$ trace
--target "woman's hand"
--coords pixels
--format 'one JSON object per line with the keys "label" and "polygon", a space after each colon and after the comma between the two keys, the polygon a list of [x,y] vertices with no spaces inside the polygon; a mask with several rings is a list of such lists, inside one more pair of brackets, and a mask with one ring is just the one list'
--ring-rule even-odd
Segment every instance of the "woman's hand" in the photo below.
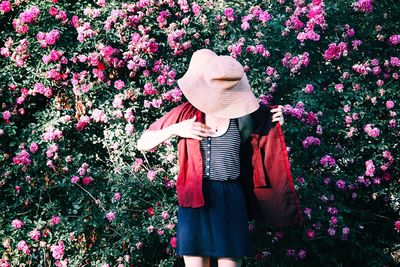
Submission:
{"label": "woman's hand", "polygon": [[277,108],[271,109],[271,112],[274,113],[272,117],[272,121],[274,122],[278,122],[277,121],[281,124],[279,125],[283,125],[284,123],[283,110],[283,106],[279,105]]}
{"label": "woman's hand", "polygon": [[190,138],[198,140],[202,140],[202,137],[206,137],[210,135],[211,133],[211,128],[204,124],[200,122],[196,122],[196,116],[195,116],[190,119],[188,119],[174,125],[174,134],[184,138]]}

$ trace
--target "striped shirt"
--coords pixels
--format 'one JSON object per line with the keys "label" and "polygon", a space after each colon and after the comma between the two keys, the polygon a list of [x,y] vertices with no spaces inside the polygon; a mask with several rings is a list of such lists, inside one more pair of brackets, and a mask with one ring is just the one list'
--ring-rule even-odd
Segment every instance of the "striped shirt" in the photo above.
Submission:
{"label": "striped shirt", "polygon": [[230,119],[229,127],[223,135],[215,137],[208,137],[201,140],[200,146],[203,158],[203,179],[218,180],[230,180],[238,178],[240,171],[240,160],[239,156],[240,150],[240,135],[236,119]]}

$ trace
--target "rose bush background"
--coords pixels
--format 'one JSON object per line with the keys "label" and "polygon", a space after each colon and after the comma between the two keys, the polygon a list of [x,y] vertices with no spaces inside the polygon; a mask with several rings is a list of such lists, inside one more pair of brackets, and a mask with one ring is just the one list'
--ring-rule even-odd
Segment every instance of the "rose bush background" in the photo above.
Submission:
{"label": "rose bush background", "polygon": [[182,266],[183,260],[174,256],[176,213],[175,180],[177,172],[175,138],[147,154],[135,150],[135,143],[143,130],[157,118],[184,100],[175,80],[186,71],[192,51],[205,47],[234,56],[245,66],[252,86],[261,102],[285,105],[285,136],[290,152],[291,167],[306,219],[305,225],[284,228],[264,227],[251,223],[257,257],[246,261],[246,266],[392,266],[399,262],[400,221],[399,210],[399,90],[400,4],[396,1],[345,0],[333,1],[214,1],[154,0],[128,1],[0,1],[0,115],[1,209],[0,218],[0,266]]}

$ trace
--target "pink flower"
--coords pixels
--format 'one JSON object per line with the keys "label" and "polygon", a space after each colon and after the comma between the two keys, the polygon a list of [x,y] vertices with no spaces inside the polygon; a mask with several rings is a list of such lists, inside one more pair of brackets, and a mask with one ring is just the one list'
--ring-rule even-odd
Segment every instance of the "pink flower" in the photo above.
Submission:
{"label": "pink flower", "polygon": [[10,263],[9,264],[8,260],[1,258],[0,259],[0,267],[12,267]]}
{"label": "pink flower", "polygon": [[336,165],[336,161],[335,160],[332,156],[328,155],[324,155],[326,156],[321,157],[320,161],[321,165],[323,165],[325,167],[331,166],[335,166]]}
{"label": "pink flower", "polygon": [[149,225],[151,226],[147,227],[147,231],[148,233],[152,233],[154,230],[154,226],[153,225]]}
{"label": "pink flower", "polygon": [[115,218],[115,213],[112,211],[111,211],[107,213],[105,217],[106,217],[109,222],[112,222]]}
{"label": "pink flower", "polygon": [[30,157],[29,153],[25,150],[21,150],[14,158],[13,156],[13,163],[20,166],[29,166],[32,162],[30,158]]}
{"label": "pink flower", "polygon": [[226,17],[228,21],[234,21],[234,10],[231,8],[229,7],[224,10],[224,14]]}
{"label": "pink flower", "polygon": [[24,222],[18,219],[14,219],[11,224],[13,225],[11,226],[15,229],[19,229],[23,227],[24,226]]}
{"label": "pink flower", "polygon": [[396,45],[400,43],[400,34],[398,35],[393,35],[389,37],[388,42],[393,45]]}
{"label": "pink flower", "polygon": [[143,247],[143,243],[139,241],[139,243],[138,241],[135,245],[137,249],[141,249]]}
{"label": "pink flower", "polygon": [[170,217],[169,213],[167,212],[169,211],[163,211],[161,215],[162,219],[165,220],[169,219]]}
{"label": "pink flower", "polygon": [[306,236],[309,238],[314,238],[315,236],[315,231],[311,229],[309,229],[308,231],[307,229]]}
{"label": "pink flower", "polygon": [[19,18],[22,23],[34,23],[36,20],[40,12],[40,9],[36,6],[32,6],[32,7],[23,12],[19,15]]}
{"label": "pink flower", "polygon": [[6,122],[8,124],[10,123],[9,119],[11,118],[11,112],[9,111],[4,111],[2,114],[3,118]]}
{"label": "pink flower", "polygon": [[29,233],[29,235],[33,240],[38,241],[41,236],[40,230],[39,232],[37,229],[34,230]]}
{"label": "pink flower", "polygon": [[113,102],[113,107],[116,108],[123,108],[123,101],[120,95],[115,95]]}
{"label": "pink flower", "polygon": [[193,12],[195,16],[199,16],[200,14],[201,8],[198,4],[194,3],[193,5],[192,3],[192,12]]}
{"label": "pink flower", "polygon": [[89,185],[95,180],[90,176],[86,176],[82,179],[82,183],[85,185]]}
{"label": "pink flower", "polygon": [[86,115],[82,115],[79,119],[78,123],[76,125],[76,129],[80,131],[85,129],[85,128],[90,122],[90,117]]}
{"label": "pink flower", "polygon": [[51,219],[51,223],[52,225],[56,225],[60,223],[61,221],[61,220],[60,216],[53,215]]}
{"label": "pink flower", "polygon": [[[172,247],[175,248],[176,248],[177,242],[177,238],[175,237],[171,237],[169,242]],[[400,225],[400,220],[399,223]]]}
{"label": "pink flower", "polygon": [[127,135],[131,135],[134,131],[135,130],[134,126],[130,123],[128,123],[125,127],[125,129],[124,129]]}
{"label": "pink flower", "polygon": [[50,6],[49,13],[50,15],[54,17],[59,13],[59,11],[56,7],[52,6],[51,8]]}
{"label": "pink flower", "polygon": [[398,232],[400,232],[400,220],[398,220],[394,222],[395,230]]}
{"label": "pink flower", "polygon": [[324,52],[324,59],[327,61],[329,61],[333,59],[339,59],[342,55],[346,55],[348,51],[347,50],[347,44],[343,43],[345,42],[340,42],[338,46],[336,43],[332,43],[328,45],[328,49]]}
{"label": "pink flower", "polygon": [[313,92],[314,90],[314,88],[312,84],[307,84],[305,88],[302,90],[306,93],[309,94]]}
{"label": "pink flower", "polygon": [[26,241],[22,240],[18,242],[17,247],[18,250],[23,251],[24,254],[29,255],[30,255],[30,250],[28,244],[27,245]]}
{"label": "pink flower", "polygon": [[372,160],[369,160],[365,162],[366,169],[365,174],[366,176],[373,177],[374,175],[375,170],[375,166]]}
{"label": "pink flower", "polygon": [[306,148],[310,147],[311,145],[315,145],[319,146],[321,142],[320,143],[320,139],[312,136],[308,136],[305,140],[302,141],[303,147]]}
{"label": "pink flower", "polygon": [[372,0],[358,0],[357,2],[353,4],[353,7],[355,11],[359,11],[361,12],[368,13],[372,12],[373,8],[372,4]]}
{"label": "pink flower", "polygon": [[108,120],[107,114],[106,116],[103,111],[99,109],[94,109],[92,113],[91,119],[92,118],[94,122],[105,122],[105,124]]}
{"label": "pink flower", "polygon": [[152,170],[150,170],[149,172],[148,170],[147,176],[148,178],[151,182],[155,179],[156,175],[156,171]]}
{"label": "pink flower", "polygon": [[341,179],[337,181],[336,184],[337,188],[342,189],[344,189],[346,184],[347,183],[343,180]]}
{"label": "pink flower", "polygon": [[64,242],[61,240],[59,240],[58,243],[58,245],[51,245],[50,250],[54,259],[58,259],[58,260],[62,259],[64,255],[64,251],[65,247],[64,246]]}
{"label": "pink flower", "polygon": [[12,8],[11,3],[12,2],[6,1],[2,1],[0,4],[0,10],[4,12],[5,13],[10,12]]}
{"label": "pink flower", "polygon": [[114,198],[117,202],[118,201],[121,199],[121,193],[117,192],[114,194]]}
{"label": "pink flower", "polygon": [[386,108],[388,109],[392,109],[394,106],[394,102],[391,100],[390,100],[386,101],[385,105],[386,103]]}
{"label": "pink flower", "polygon": [[164,235],[164,230],[160,228],[160,229],[157,230],[157,234],[161,236]]}
{"label": "pink flower", "polygon": [[121,80],[118,80],[114,82],[114,87],[118,90],[120,90],[124,88],[125,87],[125,83]]}
{"label": "pink flower", "polygon": [[137,158],[136,157],[135,162],[133,166],[133,170],[136,172],[138,172],[143,164],[143,159]]}
{"label": "pink flower", "polygon": [[79,181],[79,177],[74,175],[74,176],[71,177],[71,183],[75,184],[76,183]]}

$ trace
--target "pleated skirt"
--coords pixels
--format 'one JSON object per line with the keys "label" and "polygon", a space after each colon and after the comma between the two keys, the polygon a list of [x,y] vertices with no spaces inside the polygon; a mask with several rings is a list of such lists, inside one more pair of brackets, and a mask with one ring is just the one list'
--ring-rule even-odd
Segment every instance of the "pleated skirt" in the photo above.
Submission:
{"label": "pleated skirt", "polygon": [[246,256],[250,256],[250,246],[246,206],[244,197],[241,186],[237,180],[229,181],[203,180],[203,193],[205,200],[205,206],[198,208],[179,207],[178,212],[177,235],[177,243],[176,254],[180,256],[186,255],[195,256],[223,257],[240,258]]}

